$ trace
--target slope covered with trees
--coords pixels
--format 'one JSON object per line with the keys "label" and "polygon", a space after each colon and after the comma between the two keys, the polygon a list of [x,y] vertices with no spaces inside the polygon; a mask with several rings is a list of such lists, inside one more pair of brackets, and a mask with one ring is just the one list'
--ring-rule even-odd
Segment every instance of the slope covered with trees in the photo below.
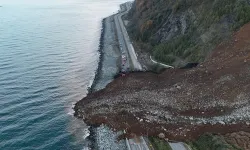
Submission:
{"label": "slope covered with trees", "polygon": [[203,62],[215,46],[224,40],[228,40],[231,36],[231,34],[245,24],[250,21],[250,2],[247,0],[135,0],[133,7],[128,15],[129,22],[128,29],[130,35],[142,49],[148,52],[157,60],[161,62],[178,66],[182,66],[189,62]]}

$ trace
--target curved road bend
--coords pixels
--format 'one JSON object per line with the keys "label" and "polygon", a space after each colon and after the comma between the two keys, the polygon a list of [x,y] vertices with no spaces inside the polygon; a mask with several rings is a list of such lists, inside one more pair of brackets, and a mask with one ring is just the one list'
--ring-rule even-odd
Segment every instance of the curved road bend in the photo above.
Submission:
{"label": "curved road bend", "polygon": [[160,65],[166,68],[170,68],[174,69],[174,67],[169,65],[164,64],[156,61],[157,60],[153,60],[151,56],[150,57],[151,61],[156,64]]}

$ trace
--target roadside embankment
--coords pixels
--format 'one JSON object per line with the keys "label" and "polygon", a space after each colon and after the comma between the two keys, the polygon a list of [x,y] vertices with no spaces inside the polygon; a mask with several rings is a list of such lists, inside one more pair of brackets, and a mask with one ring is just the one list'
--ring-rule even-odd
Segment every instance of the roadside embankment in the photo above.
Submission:
{"label": "roadside embankment", "polygon": [[250,35],[250,24],[247,24],[234,34],[231,40],[218,45],[208,59],[197,67],[190,69],[175,69],[167,70],[160,74],[156,74],[148,72],[131,73],[125,77],[121,77],[114,80],[104,89],[90,94],[77,103],[75,107],[75,116],[82,118],[89,124],[105,124],[112,128],[120,130],[125,129],[127,133],[135,133],[139,135],[152,135],[156,136],[160,133],[164,133],[167,138],[174,140],[186,140],[193,139],[206,132],[213,132],[225,134],[240,131],[250,132],[250,75]]}
{"label": "roadside embankment", "polygon": [[99,45],[98,51],[99,53],[99,58],[98,67],[95,73],[95,76],[92,84],[89,88],[88,91],[89,93],[93,92],[97,83],[99,78],[100,78],[101,74],[101,70],[103,62],[103,47],[104,41],[105,27],[106,23],[105,22],[105,17],[102,21],[101,36],[100,34]]}
{"label": "roadside embankment", "polygon": [[[94,80],[90,88],[89,89],[89,94],[90,94],[101,89],[105,88],[107,84],[111,82],[116,74],[120,71],[121,57],[120,59],[121,56],[117,40],[113,16],[111,16],[102,20],[102,27],[100,39],[99,50],[98,49],[99,55],[99,62],[98,67],[96,71]],[[117,138],[120,134],[120,132],[114,132],[108,128],[103,126],[97,126],[93,125],[89,128],[90,132],[90,136],[88,137],[91,145],[90,145],[92,149],[116,149],[125,150],[126,148],[125,141],[121,140],[122,141],[117,142]]]}
{"label": "roadside embankment", "polygon": [[113,16],[111,16],[102,20],[102,30],[100,38],[99,50],[99,56],[100,54],[98,69],[97,67],[95,78],[90,88],[90,92],[92,92],[105,88],[105,86],[113,80],[114,75],[116,75],[120,70],[120,66],[121,56],[116,37],[116,35],[114,27],[114,21]]}

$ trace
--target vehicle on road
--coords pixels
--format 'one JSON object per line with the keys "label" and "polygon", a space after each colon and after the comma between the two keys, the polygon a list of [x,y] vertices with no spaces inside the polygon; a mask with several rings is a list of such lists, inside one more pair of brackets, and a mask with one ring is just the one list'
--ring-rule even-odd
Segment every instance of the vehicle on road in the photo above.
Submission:
{"label": "vehicle on road", "polygon": [[126,60],[123,59],[122,61],[122,65],[125,65],[126,64]]}
{"label": "vehicle on road", "polygon": [[124,61],[128,60],[127,59],[125,55],[122,55],[122,60]]}

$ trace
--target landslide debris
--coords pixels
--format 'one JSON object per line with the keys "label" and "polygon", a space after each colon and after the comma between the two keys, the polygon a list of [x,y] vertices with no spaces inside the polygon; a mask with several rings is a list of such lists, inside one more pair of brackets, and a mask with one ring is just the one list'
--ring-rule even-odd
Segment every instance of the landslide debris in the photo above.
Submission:
{"label": "landslide debris", "polygon": [[230,133],[225,135],[226,140],[227,142],[245,150],[249,150],[250,148],[250,133],[241,131],[240,132]]}
{"label": "landslide debris", "polygon": [[[126,130],[128,134],[133,133],[140,135],[151,135],[158,136],[160,132],[165,134],[166,138],[177,140],[186,140],[193,139],[207,132],[212,132],[224,134],[241,131],[250,132],[250,42],[250,24],[247,24],[234,34],[231,40],[219,44],[205,62],[201,63],[198,67],[190,69],[173,69],[167,70],[160,74],[156,74],[148,72],[131,73],[125,77],[119,77],[112,82],[104,89],[94,93],[91,93],[80,101],[75,106],[75,116],[81,118],[88,124],[105,124],[114,129],[121,130]],[[230,135],[228,139],[230,142]]]}

